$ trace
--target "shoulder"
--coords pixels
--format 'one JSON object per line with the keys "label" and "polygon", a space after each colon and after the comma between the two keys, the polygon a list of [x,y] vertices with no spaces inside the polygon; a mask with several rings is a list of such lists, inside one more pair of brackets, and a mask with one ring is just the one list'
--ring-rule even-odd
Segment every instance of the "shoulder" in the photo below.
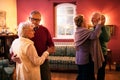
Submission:
{"label": "shoulder", "polygon": [[40,24],[40,29],[41,31],[45,31],[45,32],[49,33],[49,31],[45,26],[41,25]]}
{"label": "shoulder", "polygon": [[19,38],[15,39],[12,43],[12,46],[17,46],[15,45],[19,44]]}
{"label": "shoulder", "polygon": [[86,28],[84,28],[80,27],[82,28],[77,28],[76,31],[83,31],[81,32],[88,31],[89,33],[90,30]]}
{"label": "shoulder", "polygon": [[40,24],[40,29],[47,30],[48,30],[45,26],[41,25]]}
{"label": "shoulder", "polygon": [[19,41],[19,38],[15,39],[14,39],[13,43],[15,43]]}
{"label": "shoulder", "polygon": [[109,31],[110,29],[110,27],[108,26],[103,26],[102,29],[102,31]]}

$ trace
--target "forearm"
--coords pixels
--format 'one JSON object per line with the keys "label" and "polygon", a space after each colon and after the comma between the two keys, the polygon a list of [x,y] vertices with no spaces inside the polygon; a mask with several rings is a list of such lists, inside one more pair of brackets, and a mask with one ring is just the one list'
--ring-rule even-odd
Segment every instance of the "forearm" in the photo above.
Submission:
{"label": "forearm", "polygon": [[101,31],[101,27],[102,27],[99,23],[95,28],[95,30],[91,32],[90,38],[91,40],[94,39],[99,38]]}

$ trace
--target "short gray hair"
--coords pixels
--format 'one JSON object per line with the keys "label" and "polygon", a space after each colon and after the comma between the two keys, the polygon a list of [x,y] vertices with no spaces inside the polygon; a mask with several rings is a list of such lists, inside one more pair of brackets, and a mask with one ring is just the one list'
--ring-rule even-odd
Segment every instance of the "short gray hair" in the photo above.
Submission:
{"label": "short gray hair", "polygon": [[100,19],[99,18],[101,17],[101,13],[97,12],[95,12],[94,14],[93,12],[92,18]]}
{"label": "short gray hair", "polygon": [[21,37],[27,37],[25,33],[26,28],[27,29],[30,29],[30,27],[34,27],[34,24],[33,24],[29,22],[21,22],[18,26],[18,36]]}
{"label": "short gray hair", "polygon": [[39,14],[41,16],[40,12],[36,10],[33,10],[30,14],[30,16],[34,14]]}

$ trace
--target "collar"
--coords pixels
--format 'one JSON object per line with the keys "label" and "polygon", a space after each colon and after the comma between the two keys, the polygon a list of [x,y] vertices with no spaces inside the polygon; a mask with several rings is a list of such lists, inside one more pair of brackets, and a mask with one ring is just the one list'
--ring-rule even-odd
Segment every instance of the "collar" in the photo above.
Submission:
{"label": "collar", "polygon": [[37,27],[34,27],[34,31],[38,30],[39,28],[39,26],[35,26]]}

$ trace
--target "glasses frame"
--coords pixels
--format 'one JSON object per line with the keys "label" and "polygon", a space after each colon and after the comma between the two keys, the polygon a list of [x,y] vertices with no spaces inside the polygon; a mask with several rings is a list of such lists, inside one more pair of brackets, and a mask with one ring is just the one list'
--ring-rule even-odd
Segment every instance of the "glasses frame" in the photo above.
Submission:
{"label": "glasses frame", "polygon": [[40,22],[41,20],[42,19],[33,18],[29,17],[29,18],[31,21],[35,21]]}

